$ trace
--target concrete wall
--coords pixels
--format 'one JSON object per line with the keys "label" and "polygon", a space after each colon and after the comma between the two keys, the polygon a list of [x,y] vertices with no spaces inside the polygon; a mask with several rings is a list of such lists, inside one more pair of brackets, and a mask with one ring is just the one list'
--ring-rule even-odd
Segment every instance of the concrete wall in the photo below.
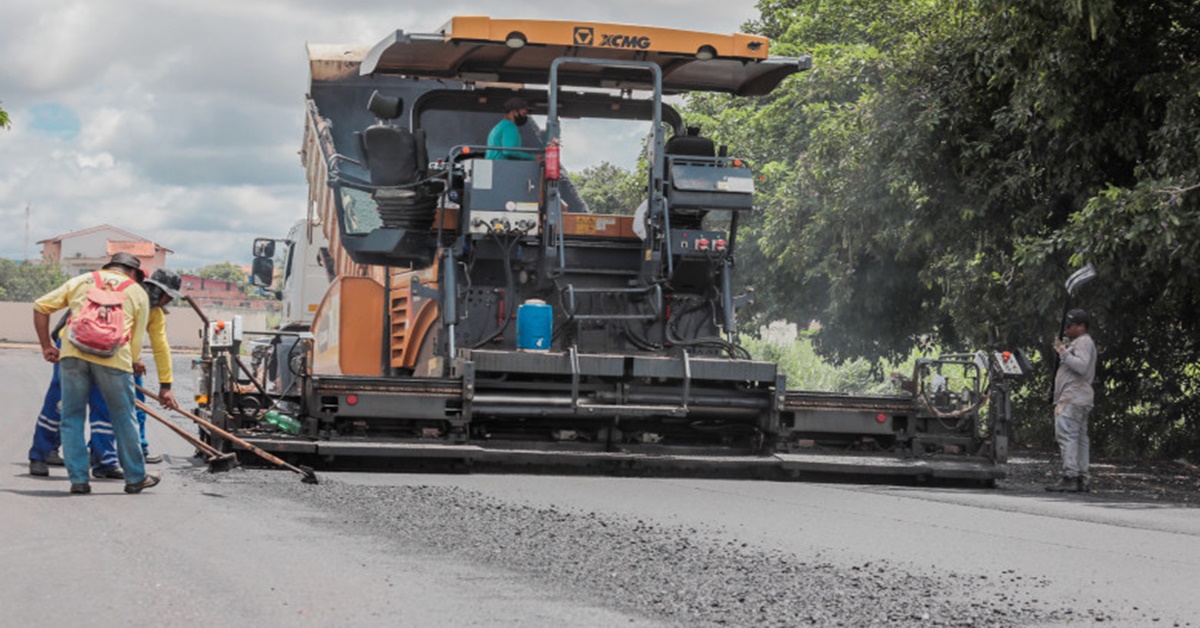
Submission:
{"label": "concrete wall", "polygon": [[[33,308],[32,303],[0,302],[0,341],[37,344],[37,338],[32,324]],[[201,345],[201,335],[202,325],[199,317],[191,307],[184,303],[168,307],[167,326],[168,339],[172,347],[186,349],[199,349]],[[267,330],[267,311],[221,309],[206,309],[205,314],[211,320],[229,320],[235,315],[242,316],[244,330]],[[52,317],[51,325],[56,324],[59,313]]]}

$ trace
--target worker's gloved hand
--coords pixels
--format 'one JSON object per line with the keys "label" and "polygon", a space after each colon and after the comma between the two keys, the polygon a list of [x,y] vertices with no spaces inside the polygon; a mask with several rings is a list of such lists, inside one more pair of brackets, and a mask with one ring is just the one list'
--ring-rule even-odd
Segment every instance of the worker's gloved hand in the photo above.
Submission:
{"label": "worker's gloved hand", "polygon": [[173,410],[178,410],[180,406],[174,396],[172,390],[168,388],[164,390],[160,390],[159,397],[159,403],[164,407]]}
{"label": "worker's gloved hand", "polygon": [[147,371],[146,364],[140,360],[133,363],[133,371],[135,375],[139,376],[143,376]]}

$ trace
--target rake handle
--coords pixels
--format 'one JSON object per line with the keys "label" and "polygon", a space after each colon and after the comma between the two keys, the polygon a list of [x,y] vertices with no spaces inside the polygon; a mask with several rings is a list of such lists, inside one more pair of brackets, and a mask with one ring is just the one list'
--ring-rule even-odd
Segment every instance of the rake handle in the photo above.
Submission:
{"label": "rake handle", "polygon": [[[252,452],[262,458],[272,463],[290,470],[305,477],[310,477],[311,472],[307,472],[269,453],[254,445],[243,440],[186,410],[177,407],[177,412],[212,431],[218,435]],[[143,387],[136,387],[144,393],[149,394]]]}
{"label": "rake handle", "polygon": [[203,441],[162,416],[146,404],[140,401],[135,401],[136,406],[150,416],[166,426],[193,445],[213,457],[221,457],[223,454],[213,446]]}

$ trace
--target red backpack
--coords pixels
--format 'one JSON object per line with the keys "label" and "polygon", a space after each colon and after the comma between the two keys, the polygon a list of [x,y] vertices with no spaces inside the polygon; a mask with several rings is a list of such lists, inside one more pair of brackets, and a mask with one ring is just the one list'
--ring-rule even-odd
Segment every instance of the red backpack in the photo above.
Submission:
{"label": "red backpack", "polygon": [[135,282],[129,278],[114,289],[107,288],[98,271],[93,271],[93,278],[95,285],[88,290],[85,301],[79,312],[71,317],[68,327],[68,339],[79,350],[90,354],[107,357],[115,355],[131,338],[125,331],[125,314],[123,306],[126,296],[123,291]]}

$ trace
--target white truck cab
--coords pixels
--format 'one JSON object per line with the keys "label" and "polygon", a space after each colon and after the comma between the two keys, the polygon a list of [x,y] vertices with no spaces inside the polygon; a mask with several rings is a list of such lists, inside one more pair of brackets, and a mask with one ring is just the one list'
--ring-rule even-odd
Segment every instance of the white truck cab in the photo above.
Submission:
{"label": "white truck cab", "polygon": [[[328,268],[332,262],[323,230],[306,220],[300,220],[293,225],[284,240],[256,239],[254,248],[255,256],[252,278],[254,285],[270,287],[274,284],[275,258],[280,260],[280,283],[276,292],[281,301],[281,319],[278,328],[285,331],[302,331],[311,328],[313,316],[331,281],[332,272]],[[281,252],[275,250],[276,242],[284,247]]]}

